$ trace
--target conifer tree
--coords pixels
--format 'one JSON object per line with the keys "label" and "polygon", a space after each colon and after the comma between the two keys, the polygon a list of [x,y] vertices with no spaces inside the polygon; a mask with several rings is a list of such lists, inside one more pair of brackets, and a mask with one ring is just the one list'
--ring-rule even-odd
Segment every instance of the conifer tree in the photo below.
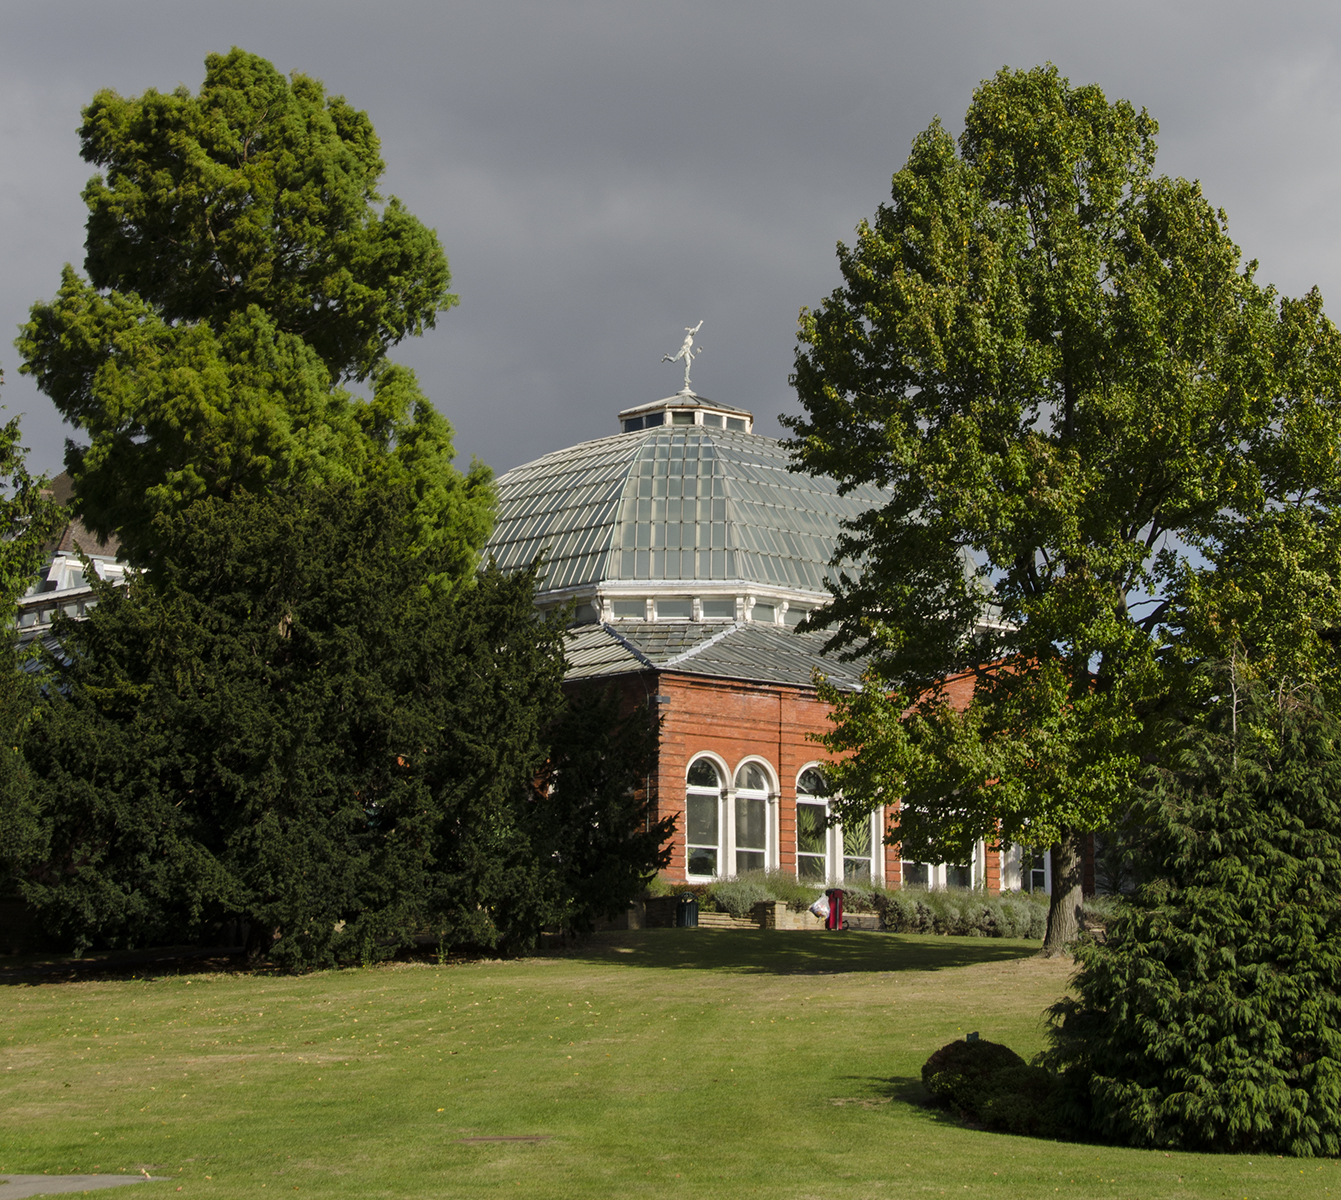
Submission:
{"label": "conifer tree", "polygon": [[[18,341],[26,372],[89,443],[67,449],[75,512],[101,537],[117,536],[130,562],[148,565],[155,555],[154,520],[203,498],[331,485],[381,476],[418,497],[417,542],[452,545],[449,571],[469,577],[491,524],[490,472],[477,463],[464,475],[454,468],[450,426],[418,388],[412,372],[388,360],[390,347],[435,325],[437,315],[454,304],[447,261],[435,233],[377,189],[384,166],[368,116],[301,73],[287,79],[256,54],[209,55],[202,89],[124,97],[102,90],[84,110],[80,134],[84,158],[101,169],[83,192],[89,210],[84,279],[67,265],[55,298],[35,305]],[[366,380],[370,396],[359,398],[341,384]]]}
{"label": "conifer tree", "polygon": [[1105,942],[1081,944],[1074,996],[1056,1006],[1051,1064],[1088,1104],[1094,1134],[1128,1144],[1182,1149],[1331,1156],[1341,1152],[1341,844],[1341,727],[1332,715],[1286,691],[1249,690],[1233,679],[1207,727],[1189,723],[1173,738],[1165,768],[1153,775],[1138,807],[1150,877],[1107,930]]}

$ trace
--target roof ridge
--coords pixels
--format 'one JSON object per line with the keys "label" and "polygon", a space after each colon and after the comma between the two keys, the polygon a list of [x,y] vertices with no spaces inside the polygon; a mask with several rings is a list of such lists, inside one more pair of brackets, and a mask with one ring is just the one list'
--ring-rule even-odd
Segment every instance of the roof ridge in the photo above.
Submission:
{"label": "roof ridge", "polygon": [[678,655],[672,657],[660,664],[663,669],[675,666],[697,655],[708,648],[717,644],[738,630],[744,627],[734,621],[731,625]]}

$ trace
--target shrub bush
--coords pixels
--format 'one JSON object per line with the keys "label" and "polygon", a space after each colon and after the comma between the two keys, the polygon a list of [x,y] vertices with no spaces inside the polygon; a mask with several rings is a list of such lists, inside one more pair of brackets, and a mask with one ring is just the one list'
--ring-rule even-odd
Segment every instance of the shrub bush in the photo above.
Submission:
{"label": "shrub bush", "polygon": [[[845,887],[845,911],[879,913],[886,931],[954,935],[1041,939],[1046,929],[1047,897],[1011,892],[996,898],[980,891],[936,891],[919,888],[886,890],[878,885],[856,884]],[[782,901],[793,911],[806,911],[823,891],[787,872],[772,870],[745,873],[732,879],[700,884],[671,884],[658,877],[648,885],[647,896],[694,894],[702,912],[724,911],[736,916],[749,916],[758,901]]]}
{"label": "shrub bush", "polygon": [[763,882],[747,876],[743,876],[732,879],[722,880],[711,885],[712,896],[718,907],[736,917],[751,916],[756,902],[775,900],[774,895]]}
{"label": "shrub bush", "polygon": [[919,888],[906,888],[875,893],[874,902],[887,930],[897,932],[1041,939],[1046,929],[1047,899],[1026,893],[1008,893],[998,897],[977,891],[930,890]]}
{"label": "shrub bush", "polygon": [[922,1082],[935,1101],[965,1119],[994,1130],[1029,1136],[1066,1137],[1076,1133],[1073,1111],[1068,1101],[1066,1081],[1040,1066],[1030,1065],[1005,1045],[984,1040],[959,1040],[934,1051],[922,1068]]}

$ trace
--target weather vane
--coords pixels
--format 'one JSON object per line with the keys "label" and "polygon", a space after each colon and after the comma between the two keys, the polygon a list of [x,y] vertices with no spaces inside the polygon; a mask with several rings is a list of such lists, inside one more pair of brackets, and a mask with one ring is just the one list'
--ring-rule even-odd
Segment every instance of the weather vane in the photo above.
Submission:
{"label": "weather vane", "polygon": [[662,362],[674,362],[684,360],[685,379],[683,391],[688,394],[691,390],[690,383],[690,370],[693,359],[702,353],[702,349],[693,350],[694,336],[704,323],[701,319],[698,324],[692,328],[686,327],[686,336],[680,349],[675,355],[663,355]]}

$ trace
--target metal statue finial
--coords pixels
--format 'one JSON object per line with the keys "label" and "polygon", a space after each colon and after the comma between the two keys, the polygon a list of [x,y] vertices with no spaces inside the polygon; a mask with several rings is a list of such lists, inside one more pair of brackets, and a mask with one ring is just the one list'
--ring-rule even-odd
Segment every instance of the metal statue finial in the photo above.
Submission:
{"label": "metal statue finial", "polygon": [[674,362],[684,360],[685,379],[683,391],[688,394],[691,390],[690,383],[690,370],[693,359],[702,353],[701,347],[698,351],[693,351],[694,337],[704,322],[700,320],[698,324],[691,328],[685,327],[686,336],[680,349],[674,356],[668,355],[663,355],[662,362]]}

